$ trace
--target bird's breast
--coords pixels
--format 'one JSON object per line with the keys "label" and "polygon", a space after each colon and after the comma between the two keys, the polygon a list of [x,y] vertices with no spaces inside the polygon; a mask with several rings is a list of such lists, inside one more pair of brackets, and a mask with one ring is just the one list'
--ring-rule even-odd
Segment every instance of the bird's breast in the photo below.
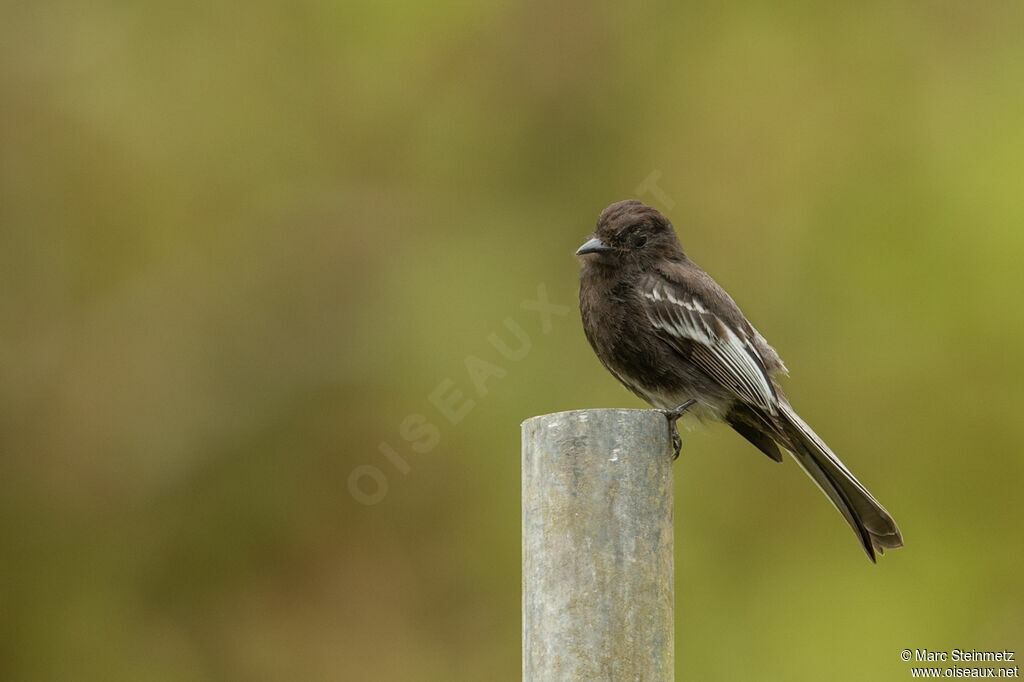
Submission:
{"label": "bird's breast", "polygon": [[721,419],[732,399],[696,365],[660,337],[646,314],[643,303],[635,289],[622,282],[592,281],[583,278],[581,282],[580,307],[585,334],[602,364],[627,388],[653,406],[671,410],[691,398],[698,398],[698,404],[692,411],[697,417]]}

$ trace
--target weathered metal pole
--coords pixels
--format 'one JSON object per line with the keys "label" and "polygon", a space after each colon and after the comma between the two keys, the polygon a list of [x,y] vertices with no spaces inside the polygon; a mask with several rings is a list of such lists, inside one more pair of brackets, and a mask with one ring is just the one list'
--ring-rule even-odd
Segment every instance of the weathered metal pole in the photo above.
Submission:
{"label": "weathered metal pole", "polygon": [[554,680],[673,680],[674,661],[673,522],[672,450],[666,416],[652,410],[596,409],[541,415],[522,423],[523,680],[531,682],[548,682]]}

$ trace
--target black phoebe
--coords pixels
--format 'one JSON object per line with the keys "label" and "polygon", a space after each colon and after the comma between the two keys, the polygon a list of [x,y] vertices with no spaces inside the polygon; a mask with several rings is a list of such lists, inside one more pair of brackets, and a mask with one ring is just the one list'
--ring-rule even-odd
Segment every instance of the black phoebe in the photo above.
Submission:
{"label": "black phoebe", "polygon": [[787,450],[831,501],[854,530],[869,558],[875,562],[875,553],[903,546],[901,534],[893,519],[792,408],[774,377],[788,372],[777,353],[751,325],[725,290],[685,255],[671,224],[660,212],[634,199],[615,203],[602,212],[593,236],[576,251],[581,258],[580,307],[585,334],[602,364],[628,389],[669,416],[677,455],[679,442],[673,423],[686,408],[699,417],[724,421],[773,460],[782,461],[779,446]]}

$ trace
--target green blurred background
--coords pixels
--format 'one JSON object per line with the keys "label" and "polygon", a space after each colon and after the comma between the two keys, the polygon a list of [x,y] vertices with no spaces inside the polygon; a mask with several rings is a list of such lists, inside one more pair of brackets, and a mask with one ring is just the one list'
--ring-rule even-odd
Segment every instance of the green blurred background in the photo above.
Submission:
{"label": "green blurred background", "polygon": [[[534,414],[575,408],[643,405],[602,370],[584,339],[575,306],[578,246],[608,202],[636,196],[667,212],[688,252],[727,288],[788,363],[791,400],[901,523],[907,546],[871,566],[845,524],[791,460],[777,466],[723,426],[687,434],[676,472],[676,654],[679,679],[910,679],[902,648],[1024,649],[1022,541],[1024,274],[1024,10],[1019,2],[682,4],[265,2],[244,3],[6,2],[0,36],[0,678],[7,680],[511,680],[520,677],[519,423]],[[493,333],[515,346],[507,317],[530,337],[521,359],[505,360],[487,339]],[[429,397],[436,390],[474,401],[457,425],[446,419]],[[467,357],[494,364],[481,396],[466,370]],[[530,305],[539,290],[569,313],[544,320]]]}

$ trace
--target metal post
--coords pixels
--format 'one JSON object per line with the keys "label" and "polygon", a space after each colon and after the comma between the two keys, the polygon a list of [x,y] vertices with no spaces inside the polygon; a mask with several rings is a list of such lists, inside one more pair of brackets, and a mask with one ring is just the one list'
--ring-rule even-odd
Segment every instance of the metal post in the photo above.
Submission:
{"label": "metal post", "polygon": [[673,680],[674,671],[673,512],[672,452],[666,416],[653,410],[592,409],[537,416],[522,423],[523,680],[533,682],[560,680]]}

